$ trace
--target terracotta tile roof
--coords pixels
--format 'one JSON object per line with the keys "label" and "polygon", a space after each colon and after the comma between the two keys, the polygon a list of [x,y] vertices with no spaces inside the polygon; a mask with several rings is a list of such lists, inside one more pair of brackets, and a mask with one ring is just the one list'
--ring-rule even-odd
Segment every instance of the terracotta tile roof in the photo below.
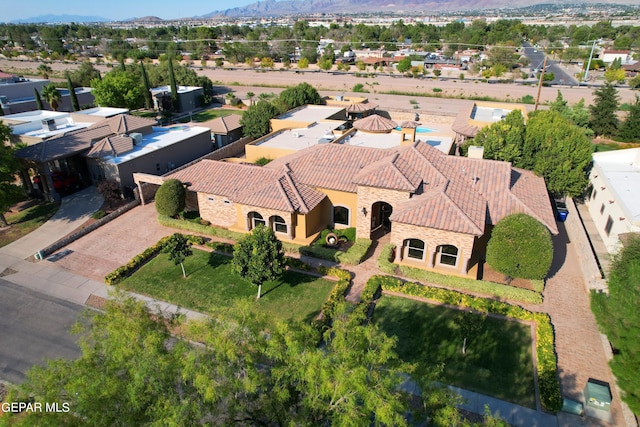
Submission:
{"label": "terracotta tile roof", "polygon": [[357,103],[348,105],[346,111],[349,113],[356,113],[368,111],[373,110],[378,107],[378,105],[373,103],[366,102],[364,103]]}
{"label": "terracotta tile roof", "polygon": [[353,182],[353,178],[365,167],[390,155],[390,151],[373,148],[348,146],[338,144],[324,144],[311,147],[305,150],[301,150],[291,155],[279,158],[267,164],[264,168],[279,168],[287,164],[293,172],[298,181],[313,187],[356,193],[358,185]]}
{"label": "terracotta tile roof", "polygon": [[452,130],[458,134],[462,135],[468,138],[473,138],[478,133],[479,129],[478,127],[469,123],[475,104],[471,104],[468,108],[460,110],[452,126]]}
{"label": "terracotta tile roof", "polygon": [[209,128],[213,133],[217,134],[221,134],[225,135],[231,131],[241,128],[242,126],[240,123],[242,116],[237,114],[231,114],[226,116],[200,123],[198,125]]}
{"label": "terracotta tile roof", "polygon": [[108,156],[114,157],[132,150],[134,145],[133,140],[130,136],[122,135],[117,135],[115,136],[109,136],[95,143],[91,149],[86,155],[86,157],[95,158],[100,158]]}
{"label": "terracotta tile roof", "polygon": [[388,132],[392,130],[398,126],[397,123],[392,120],[386,118],[377,114],[373,114],[364,118],[357,120],[353,122],[353,127],[359,130],[366,132],[371,132],[375,133]]}
{"label": "terracotta tile roof", "polygon": [[298,182],[290,171],[283,167],[277,169],[248,165],[229,163],[211,160],[203,160],[164,178],[174,178],[190,184],[189,190],[226,197],[231,201],[247,205],[289,212],[308,213],[320,203],[326,196],[322,193]]}
{"label": "terracotta tile roof", "polygon": [[421,123],[414,121],[405,121],[400,124],[401,129],[402,128],[413,129],[418,127]]}
{"label": "terracotta tile roof", "polygon": [[544,180],[531,172],[513,168],[506,162],[449,156],[423,142],[410,146],[404,146],[387,150],[331,144],[319,145],[270,162],[265,168],[279,169],[285,165],[289,167],[297,181],[314,188],[335,190],[356,193],[359,185],[406,191],[413,194],[411,199],[397,204],[391,217],[393,221],[476,235],[483,235],[485,224],[494,224],[507,215],[520,212],[527,213],[542,222],[552,233],[557,234],[557,228]]}

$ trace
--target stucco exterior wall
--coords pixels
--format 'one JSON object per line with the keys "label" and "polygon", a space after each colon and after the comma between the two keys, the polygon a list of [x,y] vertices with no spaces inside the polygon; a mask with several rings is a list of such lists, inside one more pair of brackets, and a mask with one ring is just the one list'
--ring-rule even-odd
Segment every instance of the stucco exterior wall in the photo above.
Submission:
{"label": "stucco exterior wall", "polygon": [[357,216],[358,198],[356,193],[351,193],[321,188],[315,188],[319,191],[327,195],[328,200],[331,206],[327,210],[327,217],[326,221],[328,225],[333,222],[333,207],[338,206],[342,206],[348,208],[350,212],[349,219],[349,225],[334,224],[336,228],[343,228],[354,227],[356,226]]}
{"label": "stucco exterior wall", "polygon": [[246,160],[248,162],[254,163],[254,162],[262,157],[272,159],[276,159],[293,153],[297,150],[290,150],[278,148],[269,147],[260,145],[256,145],[252,143],[245,146]]}
{"label": "stucco exterior wall", "polygon": [[[589,196],[585,199],[585,203],[588,207],[591,216],[601,238],[610,254],[616,254],[621,248],[619,237],[620,234],[632,232],[640,232],[640,228],[632,222],[623,208],[618,195],[613,191],[603,172],[595,163],[589,177],[590,184],[594,188]],[[608,233],[606,227],[610,217],[612,224]]]}

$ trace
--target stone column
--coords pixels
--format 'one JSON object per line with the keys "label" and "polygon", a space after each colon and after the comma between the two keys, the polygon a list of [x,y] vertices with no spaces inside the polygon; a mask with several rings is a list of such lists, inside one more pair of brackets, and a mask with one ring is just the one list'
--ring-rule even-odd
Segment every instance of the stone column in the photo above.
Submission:
{"label": "stone column", "polygon": [[470,265],[471,260],[472,259],[468,258],[465,260],[464,260],[461,259],[460,265],[461,263],[461,270],[460,268],[461,273],[465,274],[466,275],[468,271],[469,263]]}
{"label": "stone column", "polygon": [[396,245],[395,252],[395,262],[398,262],[402,260],[402,253],[403,249],[402,245]]}
{"label": "stone column", "polygon": [[427,251],[427,264],[428,268],[433,268],[434,266],[435,251]]}

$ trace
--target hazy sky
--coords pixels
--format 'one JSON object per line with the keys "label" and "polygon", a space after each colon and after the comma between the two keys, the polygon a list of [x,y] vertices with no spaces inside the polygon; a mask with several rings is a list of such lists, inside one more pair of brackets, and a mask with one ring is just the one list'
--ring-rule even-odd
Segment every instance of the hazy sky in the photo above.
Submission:
{"label": "hazy sky", "polygon": [[163,19],[189,17],[203,15],[216,10],[222,10],[245,5],[254,2],[255,0],[155,0],[108,0],[104,1],[86,0],[28,0],[24,1],[8,0],[0,0],[0,22],[5,22],[32,17],[50,14],[59,15],[64,14],[90,16],[98,16],[115,20],[121,20],[135,17],[156,16]]}

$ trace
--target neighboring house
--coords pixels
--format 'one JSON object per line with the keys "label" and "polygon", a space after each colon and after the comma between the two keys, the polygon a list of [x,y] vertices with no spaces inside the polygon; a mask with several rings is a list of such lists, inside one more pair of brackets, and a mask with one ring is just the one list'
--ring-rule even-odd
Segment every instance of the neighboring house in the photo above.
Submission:
{"label": "neighboring house", "polygon": [[49,139],[63,135],[72,131],[86,128],[106,118],[128,113],[127,109],[104,107],[98,107],[73,113],[65,112],[59,112],[47,110],[38,110],[2,116],[0,120],[10,127],[14,138],[18,142],[30,145]]}
{"label": "neighboring house", "polygon": [[621,238],[626,234],[640,232],[640,148],[593,153],[593,165],[589,177],[590,183],[585,201],[600,236],[610,254],[615,254],[622,248]]}
{"label": "neighboring house", "polygon": [[630,63],[632,59],[632,55],[631,51],[627,50],[604,50],[602,54],[600,59],[606,64],[610,64],[616,60],[620,59],[622,64],[626,64]]}
{"label": "neighboring house", "polygon": [[[34,92],[34,88],[41,93],[43,87],[48,85],[50,81],[46,79],[30,79],[9,74],[0,71],[0,103],[5,114],[14,114],[33,111],[37,108]],[[94,99],[90,88],[74,88],[80,105],[90,105],[94,104]],[[72,111],[72,106],[68,88],[58,88],[61,96],[58,108],[59,111]],[[43,102],[46,106],[46,100],[42,99]]]}
{"label": "neighboring house", "polygon": [[510,112],[515,109],[520,109],[526,121],[527,117],[527,110],[525,106],[520,104],[515,105],[506,103],[484,102],[473,102],[469,107],[460,111],[455,120],[452,126],[452,130],[456,133],[455,143],[459,146],[469,139],[474,138],[478,131],[482,128],[501,120]]}
{"label": "neighboring house", "polygon": [[242,126],[240,123],[242,116],[238,114],[231,114],[226,116],[200,123],[198,125],[209,128],[211,132],[211,139],[213,142],[214,148],[218,149],[230,144],[235,141],[239,140],[242,136]]}
{"label": "neighboring house", "polygon": [[635,77],[640,71],[640,61],[637,61],[637,62],[626,64],[621,65],[621,69],[625,70],[626,77]]}
{"label": "neighboring house", "polygon": [[417,143],[385,149],[330,143],[316,145],[272,161],[264,167],[204,160],[162,178],[175,178],[187,184],[190,191],[197,193],[199,215],[214,225],[248,233],[259,223],[272,227],[281,240],[308,244],[327,226],[356,228],[357,237],[375,239],[390,232],[390,242],[396,245],[395,262],[454,275],[477,277],[492,227],[506,215],[521,212],[536,218],[554,234],[558,232],[544,180],[531,172],[511,167],[510,163],[450,156],[427,144]]}
{"label": "neighboring house", "polygon": [[[179,103],[179,110],[175,113],[183,113],[190,112],[200,107],[200,103],[199,99],[204,93],[204,89],[201,87],[179,86],[177,87]],[[157,111],[166,108],[166,100],[171,98],[171,86],[161,86],[150,89],[154,102],[154,107]]]}
{"label": "neighboring house", "polygon": [[[33,190],[29,170],[33,170],[33,174],[40,177],[38,184],[41,190],[48,199],[56,198],[62,190],[54,181],[59,174],[72,178],[76,186],[88,185],[105,178],[117,179],[123,188],[134,184],[132,178],[126,175],[135,172],[146,172],[163,173],[197,158],[211,151],[211,145],[208,128],[190,128],[186,126],[173,126],[169,128],[155,128],[155,120],[128,115],[119,114],[96,123],[87,128],[74,130],[62,135],[19,149],[15,155],[24,161],[25,165],[21,173],[26,192]],[[123,141],[128,137],[137,142],[128,154],[124,148],[129,146]],[[115,144],[114,149],[109,151],[109,144]],[[91,152],[91,158],[86,156]],[[95,148],[98,144],[101,148]]]}

